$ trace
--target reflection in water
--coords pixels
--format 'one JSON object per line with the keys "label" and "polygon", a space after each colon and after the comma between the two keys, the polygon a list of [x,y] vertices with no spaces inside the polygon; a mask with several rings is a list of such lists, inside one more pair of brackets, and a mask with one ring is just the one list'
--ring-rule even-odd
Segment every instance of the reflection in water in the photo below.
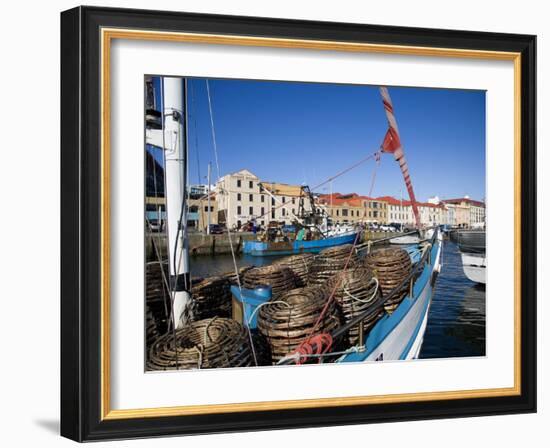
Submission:
{"label": "reflection in water", "polygon": [[[485,288],[472,282],[465,277],[462,268],[460,255],[455,244],[445,240],[443,250],[443,263],[442,270],[437,280],[434,295],[430,309],[427,327],[422,348],[420,354],[420,358],[439,358],[452,357],[485,356]],[[217,255],[215,256],[200,256],[192,257],[190,261],[192,277],[204,277],[234,271],[232,255]],[[256,257],[244,255],[237,257],[236,262],[238,267],[253,265],[259,266],[271,263],[280,257]]]}
{"label": "reflection in water", "polygon": [[455,244],[449,241],[445,241],[443,249],[443,263],[442,270],[437,280],[435,291],[429,313],[427,327],[421,351],[420,358],[484,356],[486,350],[485,287],[472,282],[465,277],[462,268],[460,254]]}

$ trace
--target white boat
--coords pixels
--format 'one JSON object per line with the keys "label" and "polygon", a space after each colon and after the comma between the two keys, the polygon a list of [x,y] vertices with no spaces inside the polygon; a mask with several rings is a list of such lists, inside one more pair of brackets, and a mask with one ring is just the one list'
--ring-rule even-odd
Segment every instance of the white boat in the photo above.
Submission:
{"label": "white boat", "polygon": [[456,241],[461,254],[463,270],[467,278],[474,282],[482,284],[486,284],[486,251],[485,247],[486,241],[486,236],[485,231],[472,230],[466,231],[458,231],[456,235]]}
{"label": "white boat", "polygon": [[468,253],[462,252],[461,255],[464,274],[465,274],[467,278],[474,282],[482,284],[486,284],[486,258],[485,254],[475,253]]}
{"label": "white boat", "polygon": [[389,240],[390,244],[397,245],[411,245],[418,244],[424,241],[428,241],[432,237],[434,233],[434,229],[427,229],[424,233],[419,232],[415,234],[404,235],[395,237]]}

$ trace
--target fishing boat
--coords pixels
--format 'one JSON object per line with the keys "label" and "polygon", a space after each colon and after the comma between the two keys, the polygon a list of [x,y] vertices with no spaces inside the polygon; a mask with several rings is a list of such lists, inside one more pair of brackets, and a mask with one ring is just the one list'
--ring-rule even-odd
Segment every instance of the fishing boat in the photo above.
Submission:
{"label": "fishing boat", "polygon": [[[259,268],[246,272],[242,285],[233,250],[236,283],[229,288],[232,299],[231,318],[214,316],[212,320],[195,320],[189,311],[193,299],[189,271],[189,254],[186,222],[187,154],[187,79],[163,78],[163,114],[161,129],[151,129],[146,136],[147,142],[164,148],[165,184],[167,211],[168,279],[171,325],[177,331],[160,336],[157,348],[147,353],[154,354],[168,341],[181,349],[176,349],[171,367],[166,367],[165,355],[161,353],[159,368],[200,368],[206,360],[208,367],[226,367],[246,365],[261,365],[257,342],[260,336],[267,338],[272,334],[290,338],[289,328],[283,326],[271,333],[259,334],[260,319],[265,323],[264,311],[273,305],[280,308],[285,318],[291,319],[291,313],[281,303],[280,294],[302,294],[301,303],[307,313],[315,308],[315,324],[306,335],[303,330],[304,314],[297,317],[298,334],[305,334],[296,348],[286,350],[290,345],[283,344],[284,354],[273,362],[278,365],[301,364],[308,362],[324,362],[341,363],[415,359],[420,353],[436,279],[441,267],[442,235],[439,228],[428,229],[402,247],[390,249],[375,247],[388,241],[359,242],[361,229],[331,229],[326,226],[328,220],[320,212],[298,217],[301,230],[317,231],[321,237],[295,237],[286,241],[254,241],[245,243],[243,252],[252,255],[296,255],[320,260],[328,252],[339,251],[339,257],[325,263],[319,273],[316,285],[299,287],[294,273],[287,267],[267,266],[272,282],[268,284],[259,283],[249,287],[247,281],[258,275]],[[409,194],[417,229],[421,229],[420,219],[411,179],[400,140],[391,100],[387,88],[381,87],[380,91],[388,123],[388,129],[378,153],[392,153],[400,168]],[[333,297],[339,287],[347,299],[361,303],[367,300],[339,285],[339,275],[359,271],[368,277],[368,284],[360,284],[360,288],[368,286],[368,307],[343,320],[325,314],[335,307]],[[401,264],[393,265],[391,269],[400,275],[397,284],[394,277],[389,283],[392,289],[382,290],[383,273],[364,265],[369,258],[388,251],[398,253]],[[214,350],[223,354],[217,361],[207,360],[208,352],[202,350],[203,343],[213,347],[217,342],[208,333],[208,328],[220,325],[234,338],[227,338],[225,344],[231,344],[235,359],[229,359],[225,346]],[[207,286],[206,300],[230,283],[222,278],[212,278]],[[187,333],[210,336],[201,342],[181,342]],[[319,327],[326,319],[331,326]],[[300,267],[306,274],[307,282],[309,269]],[[199,344],[200,349],[192,349],[191,344]],[[353,257],[355,265],[348,264]],[[224,299],[225,292],[218,297]]]}
{"label": "fishing boat", "polygon": [[354,230],[343,234],[337,234],[333,236],[327,236],[312,240],[300,240],[296,239],[292,240],[272,241],[246,241],[243,246],[243,253],[255,256],[288,255],[303,253],[316,253],[328,248],[348,244],[353,244],[359,237],[360,230]]}
{"label": "fishing boat", "polygon": [[[414,359],[418,357],[421,349],[436,280],[442,264],[441,260],[443,235],[439,226],[423,231],[417,230],[416,234],[409,234],[397,241],[400,245],[389,250],[407,251],[412,267],[410,271],[389,293],[383,295],[371,306],[349,319],[346,323],[327,333],[320,332],[309,336],[295,349],[278,361],[277,365],[303,364],[310,361],[340,363]],[[409,192],[418,229],[420,229],[420,222],[412,185],[400,141],[390,96],[386,88],[380,88],[389,126],[388,132],[382,146],[382,151],[393,153],[403,173],[406,185]],[[233,287],[231,292],[243,313],[241,321],[255,331],[257,322],[254,318],[259,308],[270,303],[271,295],[269,290],[260,285],[261,294],[241,288]],[[369,242],[354,246],[357,253],[375,251],[377,242],[384,244],[396,238],[386,238],[373,242]],[[358,336],[356,340],[351,346],[341,343],[353,329]],[[379,312],[376,322],[367,332],[364,327],[365,320]],[[389,310],[384,305],[390,303],[395,296],[401,296],[396,307]],[[356,298],[344,288],[345,293],[358,304],[362,299]],[[382,270],[376,279],[377,285],[382,275]],[[340,350],[334,350],[334,346],[339,346]],[[323,319],[322,313],[317,322]]]}
{"label": "fishing boat", "polygon": [[486,234],[484,230],[464,230],[456,232],[456,240],[461,256],[464,273],[468,279],[476,283],[482,284],[486,284]]}
{"label": "fishing boat", "polygon": [[[317,206],[315,199],[308,186],[301,186],[298,212],[295,214],[288,209],[293,216],[295,224],[300,230],[292,233],[284,232],[284,227],[274,222],[274,226],[269,226],[255,241],[246,241],[243,246],[243,253],[248,255],[257,256],[291,255],[303,253],[317,253],[328,248],[359,242],[362,230],[353,226],[330,226],[330,218],[324,209]],[[260,182],[260,189],[271,196],[269,189],[264,188]],[[289,207],[289,204],[282,203],[277,207]],[[309,201],[309,208],[305,207],[305,201]]]}

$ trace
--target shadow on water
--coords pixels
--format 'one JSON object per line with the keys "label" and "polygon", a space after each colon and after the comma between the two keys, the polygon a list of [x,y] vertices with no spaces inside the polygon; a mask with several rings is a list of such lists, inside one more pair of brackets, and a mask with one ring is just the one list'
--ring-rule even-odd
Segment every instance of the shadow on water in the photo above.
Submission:
{"label": "shadow on water", "polygon": [[443,250],[443,266],[436,283],[436,287],[429,313],[427,326],[421,351],[420,358],[436,358],[485,356],[486,350],[486,307],[485,286],[477,284],[467,279],[463,273],[460,254],[455,243],[445,240]]}

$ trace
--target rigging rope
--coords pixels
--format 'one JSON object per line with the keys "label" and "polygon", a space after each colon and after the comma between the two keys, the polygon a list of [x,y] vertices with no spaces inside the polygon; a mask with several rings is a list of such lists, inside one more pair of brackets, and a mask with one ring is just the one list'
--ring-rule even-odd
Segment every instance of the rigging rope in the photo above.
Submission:
{"label": "rigging rope", "polygon": [[[212,137],[218,180],[221,179],[221,173],[218,156],[216,135],[215,130],[210,90],[208,78],[206,79],[206,83],[211,129]],[[237,281],[237,286],[242,293],[242,288],[233,244],[231,232],[228,225],[226,226],[233,263],[234,268]],[[248,325],[246,326],[252,353],[255,365],[257,366],[258,362],[255,348],[251,331]]]}

